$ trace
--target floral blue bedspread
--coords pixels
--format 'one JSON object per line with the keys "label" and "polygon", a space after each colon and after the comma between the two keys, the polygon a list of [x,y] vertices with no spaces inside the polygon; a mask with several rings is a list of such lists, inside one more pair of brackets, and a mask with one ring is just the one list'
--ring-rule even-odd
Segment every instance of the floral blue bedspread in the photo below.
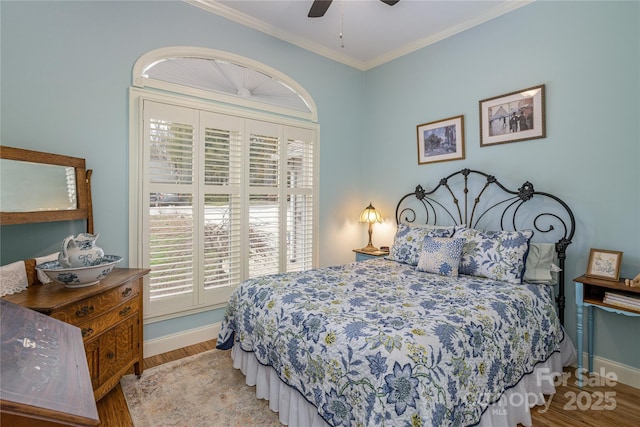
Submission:
{"label": "floral blue bedspread", "polygon": [[228,349],[237,341],[243,350],[253,353],[262,364],[272,366],[284,382],[295,388],[317,407],[321,416],[332,426],[466,426],[478,423],[484,410],[539,363],[558,350],[563,332],[556,314],[550,288],[539,285],[517,285],[469,276],[453,278],[415,271],[415,267],[381,258],[367,261],[294,273],[280,274],[247,280],[238,287],[229,301],[218,340],[218,348]]}

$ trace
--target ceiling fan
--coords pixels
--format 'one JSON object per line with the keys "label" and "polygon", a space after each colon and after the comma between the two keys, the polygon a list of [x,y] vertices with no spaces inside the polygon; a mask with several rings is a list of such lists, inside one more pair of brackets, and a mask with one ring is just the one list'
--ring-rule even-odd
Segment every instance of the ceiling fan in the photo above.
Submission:
{"label": "ceiling fan", "polygon": [[[332,0],[314,0],[307,17],[314,18],[321,17],[325,14],[332,2]],[[392,6],[396,4],[400,0],[380,0],[388,5]]]}

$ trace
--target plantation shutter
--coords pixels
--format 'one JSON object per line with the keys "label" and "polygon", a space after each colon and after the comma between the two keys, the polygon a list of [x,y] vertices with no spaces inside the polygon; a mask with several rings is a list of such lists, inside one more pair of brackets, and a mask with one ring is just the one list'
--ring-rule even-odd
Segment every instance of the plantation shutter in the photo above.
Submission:
{"label": "plantation shutter", "polygon": [[280,189],[281,147],[280,127],[274,124],[256,121],[248,121],[249,143],[248,168],[249,215],[248,219],[249,227],[248,239],[249,243],[249,277],[255,277],[280,272],[280,240],[281,236],[280,217]]}
{"label": "plantation shutter", "polygon": [[286,149],[286,210],[287,214],[286,223],[287,248],[286,271],[302,271],[312,268],[313,260],[313,201],[314,155],[312,133],[309,129],[287,128],[285,137],[287,142]]}
{"label": "plantation shutter", "polygon": [[202,112],[201,116],[204,139],[203,149],[204,171],[202,192],[204,196],[204,221],[202,233],[203,278],[204,302],[211,304],[225,303],[236,285],[242,280],[241,246],[242,232],[242,205],[241,201],[242,169],[242,151],[244,119],[220,114]]}
{"label": "plantation shutter", "polygon": [[160,316],[203,307],[213,307],[225,304],[237,285],[248,278],[288,271],[299,271],[313,267],[314,207],[314,147],[313,130],[144,100],[144,177],[142,186],[145,202],[143,218],[143,257],[151,269],[145,309],[148,316]]}
{"label": "plantation shutter", "polygon": [[196,136],[197,114],[191,109],[150,102],[146,102],[144,107],[145,139],[144,151],[148,169],[148,184],[145,193],[148,201],[146,233],[148,244],[143,252],[149,263],[151,270],[150,275],[149,298],[152,303],[170,300],[172,306],[188,307],[193,303],[195,250],[194,176],[197,172],[194,166],[194,143]]}

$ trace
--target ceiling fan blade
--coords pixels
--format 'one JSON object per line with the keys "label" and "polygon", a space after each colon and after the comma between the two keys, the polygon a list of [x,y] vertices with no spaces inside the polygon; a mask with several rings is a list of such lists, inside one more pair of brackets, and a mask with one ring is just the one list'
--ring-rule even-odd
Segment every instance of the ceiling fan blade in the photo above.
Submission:
{"label": "ceiling fan blade", "polygon": [[314,18],[321,17],[325,14],[333,0],[314,0],[307,17]]}
{"label": "ceiling fan blade", "polygon": [[381,0],[381,1],[390,6],[392,6],[399,2],[399,0]]}

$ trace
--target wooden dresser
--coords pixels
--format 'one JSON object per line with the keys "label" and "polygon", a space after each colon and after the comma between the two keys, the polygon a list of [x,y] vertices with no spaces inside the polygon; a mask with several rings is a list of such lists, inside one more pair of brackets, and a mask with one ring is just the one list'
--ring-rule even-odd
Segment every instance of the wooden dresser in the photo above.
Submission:
{"label": "wooden dresser", "polygon": [[143,310],[142,295],[143,277],[151,270],[145,269],[116,268],[98,284],[88,287],[71,289],[55,283],[32,285],[22,292],[3,297],[8,301],[37,311],[76,326],[81,329],[95,400],[97,401],[117,385],[123,375],[133,366],[136,376],[143,372]]}

